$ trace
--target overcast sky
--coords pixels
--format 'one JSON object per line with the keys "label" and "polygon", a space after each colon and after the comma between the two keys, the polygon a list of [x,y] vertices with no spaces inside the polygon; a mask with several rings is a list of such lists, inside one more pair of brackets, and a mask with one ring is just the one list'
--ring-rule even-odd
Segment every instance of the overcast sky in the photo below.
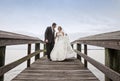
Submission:
{"label": "overcast sky", "polygon": [[46,27],[52,24],[52,22],[56,22],[58,25],[62,26],[65,32],[70,33],[80,32],[83,33],[98,33],[111,31],[115,31],[120,30],[120,0],[0,0],[0,30],[10,31],[14,32],[27,33],[31,33],[36,35],[40,35],[45,32]]}

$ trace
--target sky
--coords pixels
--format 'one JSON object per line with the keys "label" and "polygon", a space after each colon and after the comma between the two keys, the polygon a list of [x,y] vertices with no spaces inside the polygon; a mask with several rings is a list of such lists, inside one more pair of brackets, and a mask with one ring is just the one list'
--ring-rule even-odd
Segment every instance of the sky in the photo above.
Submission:
{"label": "sky", "polygon": [[44,34],[46,27],[51,25],[54,22],[58,23],[57,24],[57,26],[62,26],[65,33],[76,33],[93,34],[105,32],[117,31],[120,30],[120,0],[0,0],[0,30],[15,32],[32,35],[35,35],[39,37],[40,35]]}

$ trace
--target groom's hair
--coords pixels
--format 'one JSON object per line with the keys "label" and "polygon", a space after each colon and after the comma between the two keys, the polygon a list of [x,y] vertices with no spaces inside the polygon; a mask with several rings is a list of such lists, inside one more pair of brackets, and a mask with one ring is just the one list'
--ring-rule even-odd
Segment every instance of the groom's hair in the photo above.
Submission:
{"label": "groom's hair", "polygon": [[51,25],[54,26],[58,24],[54,23]]}

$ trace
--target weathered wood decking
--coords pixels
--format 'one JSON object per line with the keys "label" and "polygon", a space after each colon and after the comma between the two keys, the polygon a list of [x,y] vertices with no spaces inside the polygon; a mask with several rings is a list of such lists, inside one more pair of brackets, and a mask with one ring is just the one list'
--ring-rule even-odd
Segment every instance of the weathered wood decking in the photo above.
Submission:
{"label": "weathered wood decking", "polygon": [[27,68],[23,71],[11,81],[100,81],[94,76],[96,75],[92,75],[94,74],[86,68],[84,68],[84,65],[78,60],[77,59],[67,60],[63,62],[55,62],[49,61],[45,58],[43,58],[38,60],[32,64],[31,63],[31,67]]}

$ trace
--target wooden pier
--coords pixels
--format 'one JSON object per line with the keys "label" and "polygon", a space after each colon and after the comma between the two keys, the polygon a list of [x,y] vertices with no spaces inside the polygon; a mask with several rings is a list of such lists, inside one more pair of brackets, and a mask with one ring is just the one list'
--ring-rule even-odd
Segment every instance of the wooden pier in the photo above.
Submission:
{"label": "wooden pier", "polygon": [[38,60],[32,64],[31,63],[31,67],[27,68],[23,71],[16,77],[11,81],[99,81],[93,74],[92,72],[91,74],[91,71],[84,67],[84,66],[79,60],[75,59],[70,59],[63,62],[56,62],[48,61],[47,58],[43,57],[45,58],[42,58]]}
{"label": "wooden pier", "polygon": [[[40,45],[40,44],[44,44],[42,45],[45,46],[45,43],[41,40],[39,38],[13,33],[2,31],[0,31],[0,81],[4,81],[4,74],[10,70],[14,68],[24,62],[27,61],[27,68],[24,70],[13,79],[12,81],[99,81],[96,77],[88,68],[88,62],[90,63],[98,69],[105,74],[106,78],[105,81],[120,81],[120,31],[113,32],[96,35],[78,39],[72,42],[71,44],[73,47],[74,49],[74,44],[77,44],[77,49],[75,49],[75,51],[77,54],[77,59],[69,59],[62,62],[54,62],[47,60],[46,56],[40,58],[40,54],[41,52],[45,52],[45,47],[41,48]],[[22,57],[16,61],[13,62],[9,64],[5,65],[5,54],[6,46],[11,45],[19,45],[22,44],[28,44],[28,48],[27,52],[28,52],[25,57]],[[104,47],[106,51],[105,53],[106,57],[105,61],[105,65],[102,64],[93,59],[86,55],[88,54],[87,49],[87,45],[92,45]],[[31,53],[31,44],[35,44],[35,52]],[[35,55],[35,62],[31,64],[31,58],[34,57]],[[84,51],[82,54],[81,49],[84,44]],[[83,58],[84,62],[83,63],[81,58]]]}

